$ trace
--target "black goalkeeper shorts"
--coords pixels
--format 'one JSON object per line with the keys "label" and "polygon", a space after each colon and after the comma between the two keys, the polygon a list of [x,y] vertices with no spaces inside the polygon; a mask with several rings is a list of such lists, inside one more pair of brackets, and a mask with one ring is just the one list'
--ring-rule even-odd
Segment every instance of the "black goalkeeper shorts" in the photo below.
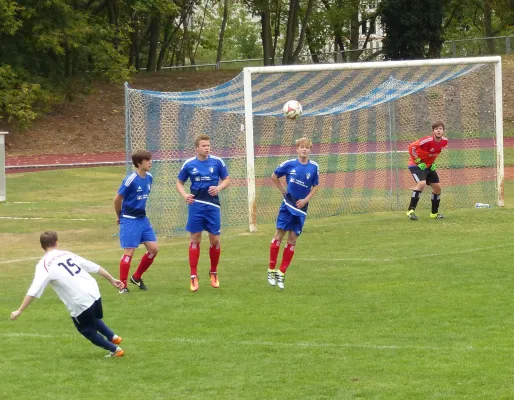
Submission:
{"label": "black goalkeeper shorts", "polygon": [[426,184],[434,183],[438,183],[440,182],[439,177],[436,171],[431,171],[429,167],[428,166],[425,170],[421,170],[418,166],[411,166],[413,167],[409,167],[409,172],[410,171],[416,183],[421,181],[425,181],[428,183]]}

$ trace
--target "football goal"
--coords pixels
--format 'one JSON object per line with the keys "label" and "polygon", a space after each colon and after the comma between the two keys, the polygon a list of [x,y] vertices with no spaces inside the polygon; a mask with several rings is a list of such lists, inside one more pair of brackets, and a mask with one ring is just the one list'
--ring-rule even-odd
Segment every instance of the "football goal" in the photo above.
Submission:
{"label": "football goal", "polygon": [[[127,168],[131,168],[130,152],[145,148],[154,154],[154,184],[149,201],[149,213],[157,232],[168,235],[183,231],[188,207],[175,190],[176,176],[183,162],[194,155],[194,136],[206,132],[211,138],[212,154],[223,158],[227,164],[232,181],[231,187],[221,193],[223,227],[248,226],[251,232],[260,224],[273,222],[282,197],[269,178],[281,161],[296,157],[295,139],[308,136],[313,142],[311,158],[320,165],[320,188],[309,208],[309,218],[327,217],[347,213],[355,214],[391,210],[406,210],[414,181],[407,169],[409,143],[431,133],[431,122],[444,120],[449,144],[438,159],[438,172],[443,186],[441,210],[470,207],[479,202],[503,206],[503,147],[501,57],[481,57],[476,58],[401,61],[246,68],[232,80],[213,88],[187,92],[158,92],[134,89],[126,85],[126,134]],[[298,100],[304,107],[300,119],[292,120],[283,117],[282,108],[287,100]],[[429,195],[424,195],[420,206],[429,208]]]}

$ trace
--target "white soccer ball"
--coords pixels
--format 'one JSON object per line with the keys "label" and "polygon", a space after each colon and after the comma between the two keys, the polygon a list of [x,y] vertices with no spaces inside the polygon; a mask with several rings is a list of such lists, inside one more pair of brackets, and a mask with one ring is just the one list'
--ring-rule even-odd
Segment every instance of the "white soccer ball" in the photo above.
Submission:
{"label": "white soccer ball", "polygon": [[290,119],[297,119],[301,115],[303,110],[302,106],[298,101],[294,100],[290,100],[285,103],[283,107],[283,112],[286,117]]}

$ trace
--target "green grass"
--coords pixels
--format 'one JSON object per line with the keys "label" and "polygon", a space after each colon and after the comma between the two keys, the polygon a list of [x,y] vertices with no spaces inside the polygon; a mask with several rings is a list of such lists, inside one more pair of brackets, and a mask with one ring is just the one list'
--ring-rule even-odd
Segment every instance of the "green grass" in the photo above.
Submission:
{"label": "green grass", "polygon": [[512,253],[514,229],[513,182],[506,182],[506,207],[502,209],[465,209],[448,211],[446,220],[429,220],[426,202],[419,208],[420,221],[408,221],[402,212],[386,212],[308,220],[289,270],[284,291],[266,286],[266,269],[269,242],[274,230],[273,225],[259,225],[259,232],[251,235],[235,228],[223,233],[219,290],[209,287],[207,246],[203,244],[200,265],[200,291],[191,294],[188,289],[187,237],[159,238],[161,252],[144,279],[151,290],[120,297],[104,280],[100,280],[106,322],[123,338],[124,359],[104,359],[104,351],[91,345],[75,331],[66,310],[50,287],[15,323],[7,319],[10,312],[18,307],[32,280],[35,264],[42,253],[37,240],[42,230],[58,230],[62,247],[89,258],[117,274],[120,253],[111,201],[123,175],[123,168],[95,168],[8,175],[8,202],[0,205],[0,216],[42,219],[0,219],[0,277],[3,283],[0,298],[0,340],[2,353],[0,399],[373,399],[514,399],[514,337]]}

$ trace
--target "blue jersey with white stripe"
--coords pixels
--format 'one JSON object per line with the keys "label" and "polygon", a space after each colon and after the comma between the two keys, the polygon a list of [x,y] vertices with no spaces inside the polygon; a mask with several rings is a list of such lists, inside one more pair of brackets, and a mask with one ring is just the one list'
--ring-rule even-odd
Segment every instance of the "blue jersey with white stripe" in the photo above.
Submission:
{"label": "blue jersey with white stripe", "polygon": [[133,172],[124,179],[117,193],[123,197],[121,216],[131,218],[135,218],[144,217],[146,214],[146,202],[151,190],[151,186],[153,182],[153,176],[148,172],[144,178],[140,177],[137,172]]}
{"label": "blue jersey with white stripe", "polygon": [[[292,159],[284,162],[275,169],[274,174],[279,178],[285,175],[287,183],[287,195],[284,201],[294,206],[297,200],[306,198],[313,186],[317,186],[319,183],[318,164],[312,160],[308,160],[307,164],[303,164],[297,159]],[[306,205],[302,210],[306,213],[308,205]]]}
{"label": "blue jersey with white stripe", "polygon": [[208,188],[211,186],[217,186],[220,180],[223,180],[228,177],[228,171],[224,162],[221,158],[211,155],[209,155],[206,160],[199,160],[196,156],[185,161],[178,175],[178,179],[183,182],[186,182],[189,178],[191,182],[190,192],[194,195],[195,203],[205,203],[220,206],[219,195],[211,196],[208,192]]}

